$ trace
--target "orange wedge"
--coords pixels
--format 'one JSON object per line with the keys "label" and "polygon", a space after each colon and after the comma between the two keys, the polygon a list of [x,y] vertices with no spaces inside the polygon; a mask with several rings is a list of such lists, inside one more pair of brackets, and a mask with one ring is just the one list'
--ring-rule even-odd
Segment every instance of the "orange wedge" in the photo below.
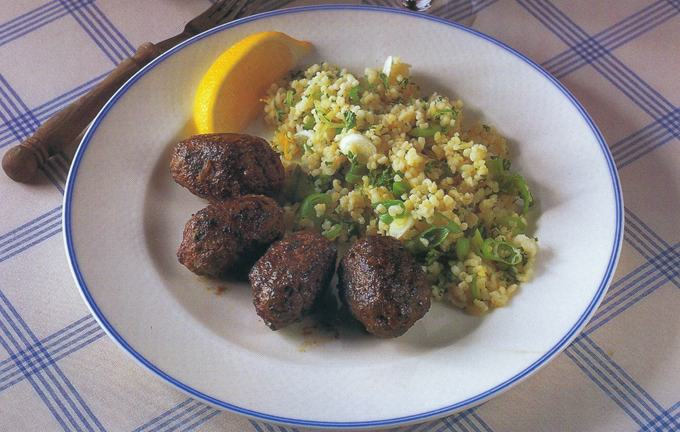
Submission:
{"label": "orange wedge", "polygon": [[198,133],[231,132],[240,133],[258,116],[263,108],[261,100],[269,86],[282,78],[304,57],[311,52],[312,44],[294,39],[285,34],[274,31],[268,31],[251,35],[238,42],[222,54],[213,64],[203,78],[198,88],[194,103],[194,117]]}

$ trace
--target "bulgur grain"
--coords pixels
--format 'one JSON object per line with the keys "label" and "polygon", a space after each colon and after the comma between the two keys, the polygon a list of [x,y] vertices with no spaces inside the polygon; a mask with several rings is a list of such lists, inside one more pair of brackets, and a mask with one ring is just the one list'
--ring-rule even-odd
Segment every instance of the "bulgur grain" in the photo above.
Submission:
{"label": "bulgur grain", "polygon": [[435,93],[423,97],[409,73],[409,66],[396,57],[389,57],[382,69],[366,68],[363,77],[358,77],[346,70],[326,63],[315,64],[270,87],[265,99],[265,121],[276,127],[271,146],[280,152],[287,171],[291,172],[299,166],[303,174],[296,187],[310,194],[326,194],[332,199],[330,204],[316,204],[313,215],[300,215],[301,203],[288,203],[284,208],[289,231],[313,228],[340,243],[377,233],[396,237],[414,252],[423,265],[435,299],[446,301],[473,314],[479,314],[506,305],[520,283],[531,277],[538,247],[535,239],[525,234],[527,228],[526,209],[532,198],[522,176],[510,173],[507,142],[494,127],[477,122],[468,127],[464,126],[463,102]]}

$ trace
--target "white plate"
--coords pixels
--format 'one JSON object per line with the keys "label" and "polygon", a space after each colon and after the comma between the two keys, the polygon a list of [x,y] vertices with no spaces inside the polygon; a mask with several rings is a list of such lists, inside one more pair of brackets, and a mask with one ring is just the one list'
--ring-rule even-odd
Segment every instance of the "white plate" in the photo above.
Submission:
{"label": "white plate", "polygon": [[[609,285],[618,258],[623,229],[621,190],[614,164],[603,139],[584,110],[563,86],[527,58],[482,34],[433,17],[389,9],[331,6],[276,11],[226,25],[197,37],[163,55],[130,80],[103,109],[87,133],[77,153],[70,172],[65,199],[64,229],[67,252],[74,276],[88,306],[108,334],[135,359],[170,384],[207,403],[261,420],[307,426],[344,427],[378,427],[423,421],[479,404],[526,378],[566,347],[592,316]],[[412,66],[412,76],[427,92],[435,91],[464,100],[468,114],[496,126],[512,145],[514,166],[528,179],[537,200],[539,252],[535,277],[521,288],[510,304],[483,317],[473,317],[438,304],[403,337],[384,341],[355,331],[343,331],[336,340],[316,331],[308,334],[299,326],[273,333],[255,315],[248,286],[231,286],[218,296],[214,288],[220,283],[196,277],[178,263],[175,256],[185,221],[206,203],[172,182],[168,167],[171,146],[191,133],[192,103],[197,84],[214,59],[229,46],[251,33],[274,29],[313,43],[316,51],[304,62],[325,61],[344,66],[361,76],[365,67],[379,67],[388,55],[397,55]]]}

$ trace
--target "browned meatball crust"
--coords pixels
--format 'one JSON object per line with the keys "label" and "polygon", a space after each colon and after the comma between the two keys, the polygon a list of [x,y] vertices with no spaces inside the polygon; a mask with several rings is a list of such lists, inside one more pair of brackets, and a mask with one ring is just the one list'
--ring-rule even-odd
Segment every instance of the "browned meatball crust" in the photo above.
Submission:
{"label": "browned meatball crust", "polygon": [[195,274],[211,277],[223,277],[228,275],[241,276],[246,274],[254,262],[264,254],[271,243],[283,237],[284,230],[283,209],[271,198],[259,195],[245,195],[230,200],[212,204],[193,215],[186,224],[181,244],[177,253],[178,260]]}
{"label": "browned meatball crust", "polygon": [[423,269],[412,254],[397,240],[388,236],[375,235],[362,238],[354,243],[340,262],[338,270],[338,291],[340,300],[346,305],[352,315],[371,333],[379,337],[390,338],[401,336],[419,319],[423,317],[430,308],[431,298],[431,289],[427,283]]}
{"label": "browned meatball crust", "polygon": [[249,194],[257,194],[275,197],[283,187],[285,179],[285,171],[279,156],[264,139],[244,134],[221,133],[211,134],[195,135],[177,144],[174,149],[171,160],[170,167],[174,180],[196,195],[212,202],[223,201],[232,197]]}
{"label": "browned meatball crust", "polygon": [[331,280],[334,274],[337,257],[337,248],[331,241],[316,232],[306,231],[299,231],[287,238],[274,243],[265,254],[254,266],[249,275],[253,291],[256,312],[272,330],[277,330],[302,319],[310,314],[328,292]]}

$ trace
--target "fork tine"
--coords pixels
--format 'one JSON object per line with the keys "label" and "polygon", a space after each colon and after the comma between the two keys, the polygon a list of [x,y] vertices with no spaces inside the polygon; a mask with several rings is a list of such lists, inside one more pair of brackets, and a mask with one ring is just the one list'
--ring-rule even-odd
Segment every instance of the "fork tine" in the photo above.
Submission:
{"label": "fork tine", "polygon": [[201,16],[206,18],[210,18],[216,13],[226,8],[228,10],[232,8],[235,4],[239,2],[239,0],[219,0],[214,2],[211,7],[204,12]]}
{"label": "fork tine", "polygon": [[241,0],[218,0],[208,9],[188,22],[185,26],[183,34],[185,35],[192,36],[214,27],[217,23],[216,19],[221,19],[220,15],[224,10],[229,11]]}
{"label": "fork tine", "polygon": [[[224,6],[217,9],[208,16],[214,23],[219,24],[231,21],[237,18],[243,8],[248,2],[247,0],[242,1],[238,0],[229,0],[228,5],[224,5]],[[222,0],[216,3],[221,3],[225,4],[227,0]]]}
{"label": "fork tine", "polygon": [[250,2],[250,7],[244,12],[243,16],[250,16],[255,14],[259,9],[260,5],[260,1],[256,0],[252,0],[254,1]]}

